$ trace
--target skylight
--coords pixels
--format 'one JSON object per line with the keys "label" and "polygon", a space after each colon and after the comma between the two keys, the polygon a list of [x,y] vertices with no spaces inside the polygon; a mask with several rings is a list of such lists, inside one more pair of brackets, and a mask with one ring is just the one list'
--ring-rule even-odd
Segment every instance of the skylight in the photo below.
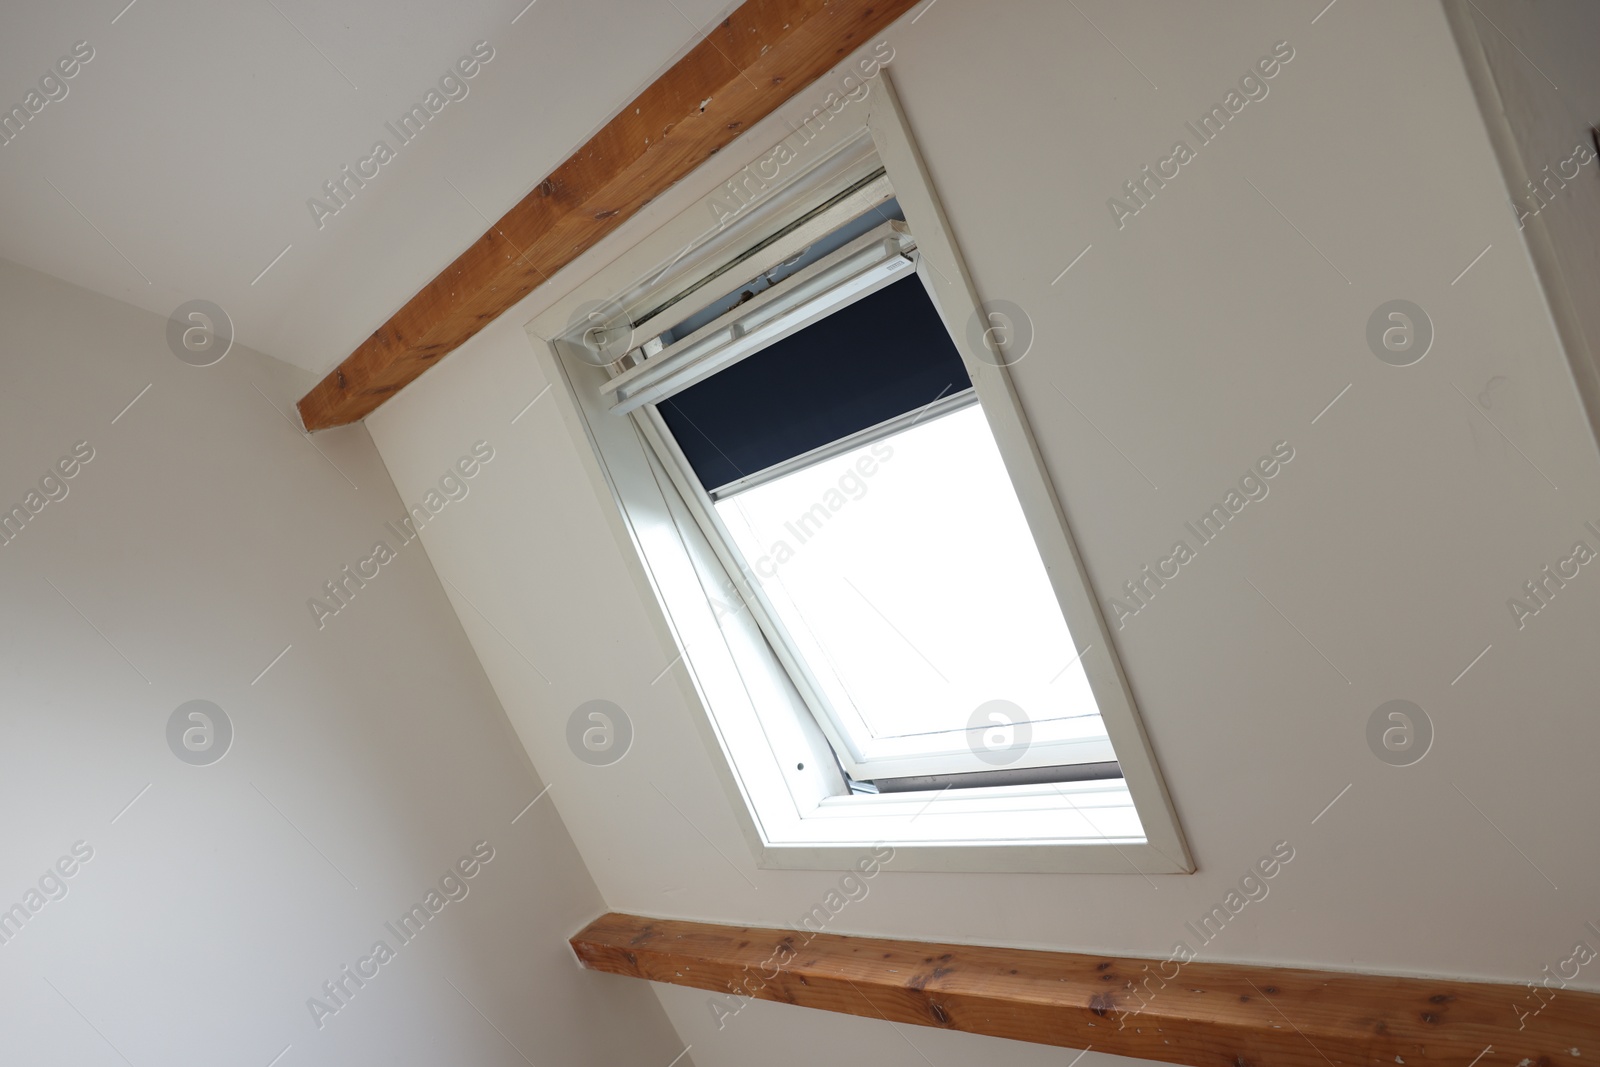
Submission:
{"label": "skylight", "polygon": [[641,565],[634,577],[669,643],[649,672],[664,701],[669,678],[696,707],[713,762],[765,867],[843,869],[866,844],[893,842],[898,863],[919,870],[1189,871],[1193,868],[1103,617],[1021,403],[1011,366],[1025,353],[1005,337],[1006,360],[972,337],[983,311],[886,83],[861,128],[809,153],[781,187],[708,237],[703,218],[688,210],[528,327],[555,359],[550,370],[569,392],[582,442],[594,449],[596,493],[623,519],[616,532]]}

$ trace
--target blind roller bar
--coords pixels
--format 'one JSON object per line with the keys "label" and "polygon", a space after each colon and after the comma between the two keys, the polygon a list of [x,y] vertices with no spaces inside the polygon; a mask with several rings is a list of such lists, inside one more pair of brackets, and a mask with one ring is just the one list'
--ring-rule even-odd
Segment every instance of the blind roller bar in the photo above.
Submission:
{"label": "blind roller bar", "polygon": [[602,385],[601,392],[614,394],[610,410],[618,416],[662,400],[798,330],[834,310],[872,292],[914,270],[915,241],[891,222],[865,235],[820,262]]}

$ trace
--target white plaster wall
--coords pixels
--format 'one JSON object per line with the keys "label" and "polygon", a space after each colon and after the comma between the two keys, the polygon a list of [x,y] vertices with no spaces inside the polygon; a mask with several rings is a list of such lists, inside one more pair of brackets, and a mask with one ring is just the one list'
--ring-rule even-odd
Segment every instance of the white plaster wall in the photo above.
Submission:
{"label": "white plaster wall", "polygon": [[[665,1063],[682,1048],[652,995],[577,971],[564,936],[601,906],[601,897],[547,798],[512,822],[542,788],[454,616],[421,545],[408,545],[320,632],[305,602],[344,567],[367,555],[405,509],[366,431],[358,426],[308,440],[287,417],[312,376],[240,347],[207,369],[185,365],[168,349],[165,319],[5,262],[0,269],[0,501],[19,504],[57,460],[85,441],[94,455],[0,552],[0,813],[0,910],[21,903],[25,917],[0,927],[0,1061],[19,1064],[326,1065],[524,1064],[518,1048],[538,1063]],[[219,762],[194,767],[169,750],[165,728],[175,708],[195,698],[215,702],[233,723],[233,743]],[[494,854],[408,945],[385,930],[481,840]],[[320,1028],[306,1002],[382,939],[396,954]],[[39,881],[76,844],[91,855],[46,903]],[[433,457],[441,468],[472,443],[462,439]],[[437,523],[469,519],[472,496]],[[491,463],[475,481],[491,485],[503,469]],[[628,1028],[595,1024],[625,1014]]]}
{"label": "white plaster wall", "polygon": [[[1588,567],[1520,630],[1506,602],[1600,523],[1600,463],[1443,10],[1433,3],[1154,3],[943,0],[892,28],[893,75],[981,294],[1026,308],[1039,337],[1015,376],[1097,589],[1106,597],[1159,556],[1277,440],[1297,451],[1271,488],[1116,637],[1200,871],[1185,877],[885,873],[835,920],[835,931],[1163,956],[1274,841],[1297,849],[1270,892],[1200,951],[1201,958],[1527,981],[1566,956],[1600,909],[1600,870],[1585,832],[1600,795],[1594,768],[1600,573]],[[786,133],[770,120],[387,404],[367,423],[403,495],[422,491],[455,441],[498,435],[501,460],[466,521],[424,535],[474,645],[610,908],[668,916],[782,925],[808,911],[837,875],[755,870],[673,673],[657,680],[675,653],[658,642],[565,422],[547,396],[514,419],[546,386],[521,327],[553,299]],[[718,1031],[703,993],[662,987],[659,998],[700,1064],[812,1064],[820,1047],[889,1064],[1060,1063],[1060,1052],[755,1004]],[[1214,143],[1120,230],[1106,202],[1283,39],[1296,55]],[[610,768],[582,765],[565,745],[566,716],[594,697],[620,703],[637,729],[632,751]],[[1366,723],[1379,704],[1401,697],[1421,705],[1436,730],[1432,751],[1413,767],[1389,767],[1367,748]],[[1437,332],[1426,359],[1403,369],[1378,361],[1364,338],[1369,315],[1396,297],[1421,304]]]}
{"label": "white plaster wall", "polygon": [[1600,302],[1594,298],[1600,274],[1600,157],[1594,130],[1600,122],[1600,68],[1594,61],[1594,45],[1600,38],[1600,7],[1578,0],[1532,3],[1521,0],[1495,0],[1453,7],[1454,20],[1491,134],[1496,135],[1512,209],[1518,217],[1523,239],[1547,288],[1551,309],[1570,354],[1576,379],[1588,397],[1592,423],[1600,427]]}

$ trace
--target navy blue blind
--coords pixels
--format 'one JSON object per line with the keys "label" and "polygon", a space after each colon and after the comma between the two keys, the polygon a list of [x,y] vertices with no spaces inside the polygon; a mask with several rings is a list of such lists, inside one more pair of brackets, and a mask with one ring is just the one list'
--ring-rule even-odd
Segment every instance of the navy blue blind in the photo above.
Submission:
{"label": "navy blue blind", "polygon": [[958,352],[918,277],[911,275],[857,301],[662,402],[658,408],[704,487],[714,489],[967,389],[971,383]]}

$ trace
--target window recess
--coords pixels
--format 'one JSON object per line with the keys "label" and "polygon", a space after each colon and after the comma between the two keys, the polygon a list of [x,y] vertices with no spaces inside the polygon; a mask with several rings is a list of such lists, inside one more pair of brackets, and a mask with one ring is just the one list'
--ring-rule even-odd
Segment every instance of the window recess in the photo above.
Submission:
{"label": "window recess", "polygon": [[745,219],[690,240],[663,266],[651,266],[695,225],[689,212],[532,326],[568,387],[571,416],[594,448],[599,473],[675,649],[762,864],[818,867],[846,861],[860,842],[894,841],[911,863],[933,869],[1192,870],[1104,627],[1000,357],[961,350],[976,301],[886,82],[877,84],[866,129],[831,131],[790,181],[753,204]]}

